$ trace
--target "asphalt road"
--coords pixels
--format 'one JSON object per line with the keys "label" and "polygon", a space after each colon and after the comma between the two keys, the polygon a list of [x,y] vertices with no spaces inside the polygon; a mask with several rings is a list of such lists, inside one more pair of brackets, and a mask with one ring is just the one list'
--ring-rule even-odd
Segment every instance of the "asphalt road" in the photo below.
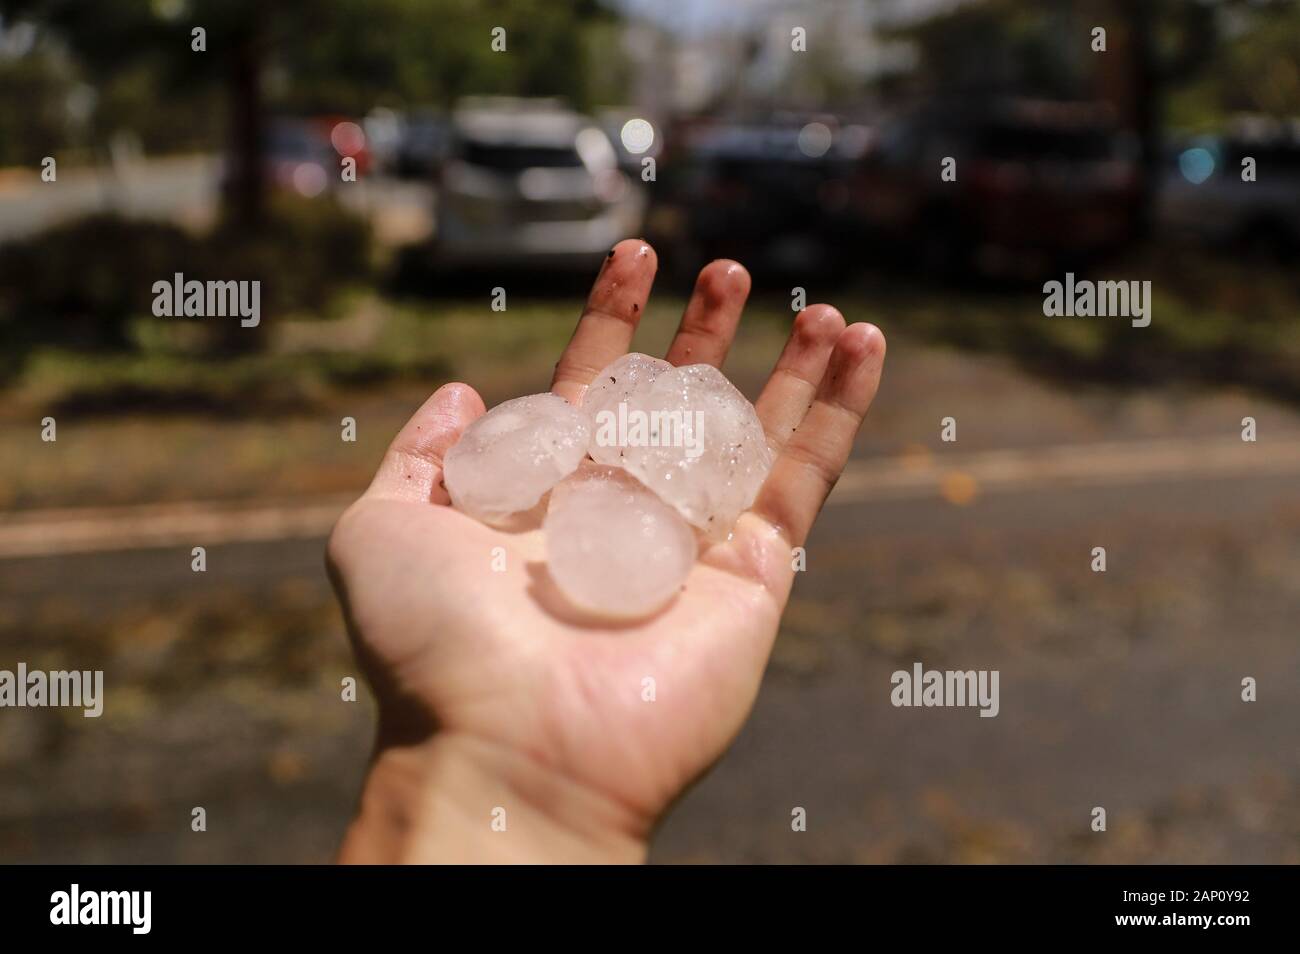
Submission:
{"label": "asphalt road", "polygon": [[[1106,444],[855,463],[817,527],[757,709],[732,751],[674,810],[654,844],[658,861],[1300,861],[1300,659],[1294,620],[1300,617],[1300,467],[1292,444],[1246,445],[1197,438],[1151,446]],[[188,543],[145,535],[131,549],[103,550],[104,521],[140,519],[141,511],[80,513],[82,544],[65,528],[50,556],[18,556],[14,521],[0,527],[0,616],[3,657],[46,663],[99,659],[110,672],[108,716],[97,721],[9,709],[0,720],[0,857],[6,860],[319,861],[329,857],[357,791],[371,729],[369,705],[340,702],[337,679],[353,670],[321,568],[321,539],[337,501],[326,501],[302,524],[222,518],[229,539],[209,547],[207,574],[190,572]],[[899,709],[889,703],[890,673],[919,661],[929,668],[999,669],[1001,714],[982,720],[973,709]],[[208,809],[209,832],[188,831],[193,805]],[[1107,573],[1090,572],[1091,548],[1107,546]],[[1108,832],[1089,830],[1093,806],[1108,809]],[[1258,679],[1259,701],[1240,701],[1240,680]],[[806,833],[789,827],[796,806],[809,815]]]}

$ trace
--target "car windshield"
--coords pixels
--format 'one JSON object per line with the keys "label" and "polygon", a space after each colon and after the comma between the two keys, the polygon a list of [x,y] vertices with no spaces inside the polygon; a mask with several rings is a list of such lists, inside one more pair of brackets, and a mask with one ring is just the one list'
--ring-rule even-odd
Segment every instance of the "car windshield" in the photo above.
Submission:
{"label": "car windshield", "polygon": [[501,172],[518,172],[534,168],[576,168],[584,165],[575,147],[520,146],[514,145],[488,144],[471,141],[463,143],[461,151],[463,160],[469,164]]}

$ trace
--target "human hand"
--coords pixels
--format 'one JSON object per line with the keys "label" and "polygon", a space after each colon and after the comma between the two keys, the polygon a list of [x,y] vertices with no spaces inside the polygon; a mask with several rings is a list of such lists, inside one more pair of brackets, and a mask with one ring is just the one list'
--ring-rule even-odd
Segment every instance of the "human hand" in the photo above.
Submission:
{"label": "human hand", "polygon": [[[511,532],[486,526],[451,508],[441,481],[441,457],[485,407],[475,390],[461,383],[442,386],[397,434],[368,490],[340,519],[329,541],[328,562],[358,657],[374,689],[380,714],[376,749],[358,813],[340,849],[343,861],[602,861],[643,859],[651,828],[670,803],[724,752],[751,710],[793,580],[792,548],[801,545],[843,466],[880,379],[886,344],[878,328],[864,323],[849,324],[829,305],[804,308],[755,407],[777,456],[767,482],[726,543],[705,544],[679,596],[652,618],[630,623],[597,622],[567,609],[546,575],[540,529]],[[651,247],[630,239],[617,245],[601,269],[577,328],[556,367],[552,390],[577,404],[597,371],[628,350],[657,268]],[[666,359],[673,363],[722,365],[749,292],[749,274],[735,262],[715,261],[702,270]],[[642,699],[645,678],[654,679],[655,702]]]}

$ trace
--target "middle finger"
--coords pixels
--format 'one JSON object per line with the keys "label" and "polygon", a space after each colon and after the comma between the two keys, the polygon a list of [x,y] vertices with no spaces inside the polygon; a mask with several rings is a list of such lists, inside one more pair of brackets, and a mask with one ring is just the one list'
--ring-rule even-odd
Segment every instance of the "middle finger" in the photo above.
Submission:
{"label": "middle finger", "polygon": [[751,285],[750,275],[741,264],[729,260],[715,260],[701,270],[677,331],[665,357],[674,366],[702,363],[720,367],[732,343]]}

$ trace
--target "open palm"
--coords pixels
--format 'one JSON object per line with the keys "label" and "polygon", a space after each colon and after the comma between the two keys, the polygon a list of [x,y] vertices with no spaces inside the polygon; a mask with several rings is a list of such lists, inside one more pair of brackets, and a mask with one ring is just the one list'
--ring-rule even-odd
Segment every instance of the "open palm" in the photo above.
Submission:
{"label": "open palm", "polygon": [[[485,407],[468,385],[450,384],[436,392],[397,435],[367,493],[342,517],[330,540],[329,559],[356,649],[379,699],[381,743],[438,735],[490,754],[493,764],[526,764],[522,777],[564,790],[579,789],[593,814],[641,835],[674,798],[724,751],[752,707],[792,581],[792,548],[800,545],[848,456],[854,436],[879,383],[885,340],[871,324],[850,325],[829,306],[810,306],[799,317],[756,407],[778,459],[753,508],[741,517],[729,541],[704,547],[679,596],[654,617],[623,625],[589,618],[567,604],[547,575],[540,529],[491,529],[451,508],[441,480],[441,457]],[[597,371],[627,351],[653,280],[657,260],[647,244],[630,240],[617,245],[601,270],[577,329],[557,364],[553,390],[576,404]],[[718,261],[703,269],[667,357],[672,364],[722,364],[749,291],[749,276],[738,263]]]}

